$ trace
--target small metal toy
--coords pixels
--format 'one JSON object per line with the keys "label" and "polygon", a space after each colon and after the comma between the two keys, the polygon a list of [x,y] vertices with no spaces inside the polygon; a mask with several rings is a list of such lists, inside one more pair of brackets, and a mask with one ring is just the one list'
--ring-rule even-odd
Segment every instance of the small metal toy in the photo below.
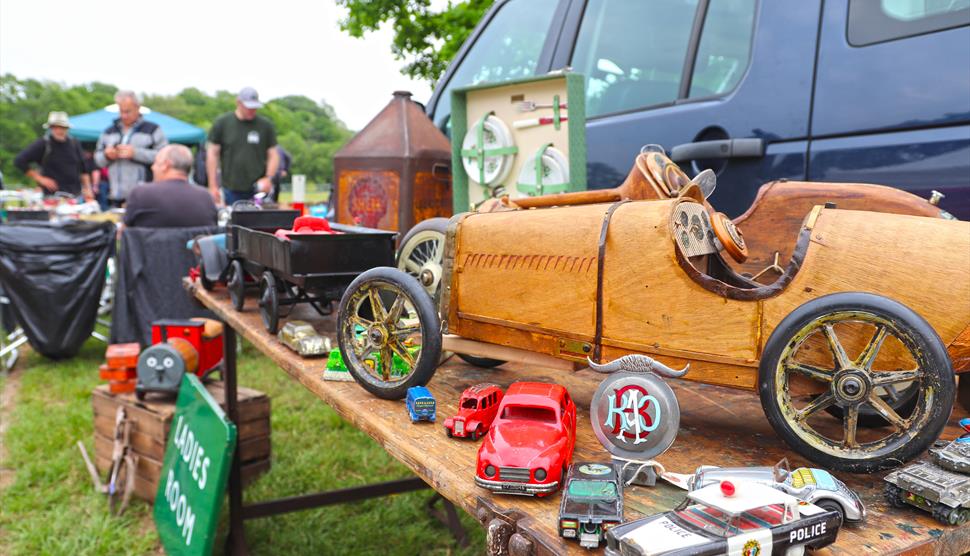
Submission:
{"label": "small metal toy", "polygon": [[886,484],[884,494],[889,503],[895,507],[903,507],[910,505],[932,513],[934,518],[946,525],[960,525],[970,520],[970,442],[962,442],[958,440],[949,443],[937,442],[938,447],[930,450],[932,461],[925,461],[910,465],[889,474],[885,477]]}
{"label": "small metal toy", "polygon": [[571,465],[565,481],[559,515],[559,533],[561,537],[578,540],[582,547],[594,549],[598,548],[607,530],[623,521],[623,482],[617,465],[584,462]]}
{"label": "small metal toy", "polygon": [[161,392],[173,394],[177,392],[185,373],[192,373],[201,378],[215,370],[221,368],[223,356],[223,324],[211,319],[195,318],[190,320],[159,320],[152,324],[152,345],[141,352],[137,362],[137,382],[135,390],[137,399],[143,399],[147,392]]}
{"label": "small metal toy", "polygon": [[800,500],[814,504],[826,510],[837,511],[845,522],[860,522],[865,519],[866,511],[861,499],[842,482],[825,470],[801,467],[790,471],[787,459],[783,459],[774,466],[722,468],[715,466],[700,466],[687,482],[688,489],[692,491],[723,481],[742,482],[756,482],[782,491]]}
{"label": "small metal toy", "polygon": [[333,349],[329,355],[326,367],[323,376],[323,380],[353,382],[353,377],[349,372],[345,366],[339,349]]}
{"label": "small metal toy", "polygon": [[304,357],[328,354],[332,348],[330,339],[318,334],[310,323],[300,320],[286,322],[277,335],[279,340],[286,346]]}
{"label": "small metal toy", "polygon": [[841,525],[839,514],[797,499],[781,491],[758,483],[725,481],[693,491],[675,510],[657,514],[610,528],[606,535],[606,556],[649,556],[653,555],[678,556],[705,554],[740,554],[748,556],[768,554],[802,554],[805,548],[818,549],[834,543]]}
{"label": "small metal toy", "polygon": [[423,386],[416,386],[408,389],[406,399],[406,405],[410,419],[414,423],[421,421],[429,421],[433,423],[436,421],[436,400],[428,389]]}
{"label": "small metal toy", "polygon": [[483,383],[467,388],[462,394],[459,400],[459,410],[457,416],[446,418],[444,426],[449,437],[470,438],[474,441],[484,435],[491,425],[497,413],[498,406],[503,397],[502,391],[494,384]]}
{"label": "small metal toy", "polygon": [[572,460],[576,434],[576,407],[565,388],[558,384],[519,382],[510,385],[499,407],[497,416],[478,451],[475,482],[479,486],[495,492],[522,495],[547,496],[558,489]]}

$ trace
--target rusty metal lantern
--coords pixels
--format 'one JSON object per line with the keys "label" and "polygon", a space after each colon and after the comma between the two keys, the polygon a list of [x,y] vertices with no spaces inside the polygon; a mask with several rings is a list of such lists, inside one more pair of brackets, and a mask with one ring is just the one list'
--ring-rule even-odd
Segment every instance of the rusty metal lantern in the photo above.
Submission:
{"label": "rusty metal lantern", "polygon": [[334,155],[334,172],[337,222],[402,232],[402,237],[414,224],[432,217],[452,215],[451,160],[450,143],[443,133],[437,129],[418,104],[410,100],[411,92],[397,91],[388,105],[341,149]]}

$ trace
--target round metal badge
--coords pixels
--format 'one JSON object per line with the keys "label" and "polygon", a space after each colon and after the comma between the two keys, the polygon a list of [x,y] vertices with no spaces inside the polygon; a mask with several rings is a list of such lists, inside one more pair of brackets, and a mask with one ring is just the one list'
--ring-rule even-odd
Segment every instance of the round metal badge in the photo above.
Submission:
{"label": "round metal badge", "polygon": [[673,391],[663,379],[652,373],[639,373],[621,372],[610,375],[601,382],[592,399],[590,410],[591,423],[595,434],[606,450],[616,457],[640,461],[652,459],[666,451],[673,443],[678,433],[680,414],[679,403]]}

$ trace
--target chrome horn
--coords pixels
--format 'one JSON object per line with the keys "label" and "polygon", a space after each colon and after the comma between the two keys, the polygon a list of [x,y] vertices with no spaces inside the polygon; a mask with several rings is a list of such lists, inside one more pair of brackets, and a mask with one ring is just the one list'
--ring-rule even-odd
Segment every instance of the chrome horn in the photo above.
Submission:
{"label": "chrome horn", "polygon": [[587,358],[589,366],[593,371],[606,374],[620,371],[637,372],[652,372],[666,377],[677,378],[684,376],[690,368],[690,364],[688,364],[681,370],[675,370],[645,355],[639,354],[631,354],[603,364],[598,364],[593,361],[589,357]]}

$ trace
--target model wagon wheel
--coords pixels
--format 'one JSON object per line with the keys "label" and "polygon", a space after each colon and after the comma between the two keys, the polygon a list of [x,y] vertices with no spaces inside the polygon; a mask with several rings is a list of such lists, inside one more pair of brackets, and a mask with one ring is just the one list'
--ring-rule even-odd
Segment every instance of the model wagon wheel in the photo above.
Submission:
{"label": "model wagon wheel", "polygon": [[449,221],[447,218],[432,218],[423,221],[411,228],[401,241],[397,256],[397,268],[409,274],[418,280],[431,297],[437,301],[443,270],[443,263],[447,225]]}
{"label": "model wagon wheel", "polygon": [[233,307],[237,311],[242,311],[245,303],[245,271],[242,264],[239,260],[233,260],[230,265],[227,287]]}
{"label": "model wagon wheel", "polygon": [[338,342],[347,368],[358,383],[372,394],[385,399],[402,399],[409,387],[427,384],[438,364],[441,348],[440,320],[430,297],[417,281],[403,272],[393,268],[379,267],[363,273],[351,283],[340,302],[338,317]]}
{"label": "model wagon wheel", "polygon": [[214,282],[208,279],[206,272],[204,261],[200,260],[198,267],[199,275],[199,279],[202,286],[206,291],[212,291],[215,286]]}
{"label": "model wagon wheel", "polygon": [[274,334],[278,333],[279,317],[279,295],[276,278],[270,271],[264,271],[260,283],[260,298],[259,302],[260,314],[265,327],[269,333]]}
{"label": "model wagon wheel", "polygon": [[[954,403],[954,374],[944,346],[936,333],[924,319],[903,305],[888,298],[866,293],[839,293],[818,298],[799,307],[779,323],[766,344],[759,370],[759,392],[767,418],[778,434],[798,453],[827,467],[845,471],[868,472],[897,466],[925,451],[943,430]],[[886,398],[886,387],[909,384],[906,389],[912,389],[912,404],[891,405]],[[886,421],[881,427],[869,429],[858,426],[864,409]],[[840,408],[841,418],[832,418],[824,410],[832,406]]]}

